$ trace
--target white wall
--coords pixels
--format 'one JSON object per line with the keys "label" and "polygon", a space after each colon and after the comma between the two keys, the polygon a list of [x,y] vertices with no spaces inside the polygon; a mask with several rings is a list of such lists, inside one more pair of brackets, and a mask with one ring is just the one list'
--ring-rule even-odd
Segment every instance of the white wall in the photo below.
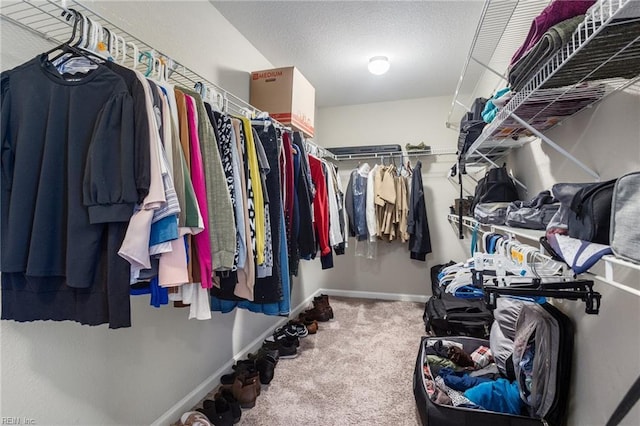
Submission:
{"label": "white wall", "polygon": [[[602,308],[598,316],[584,314],[584,304],[580,302],[565,302],[560,306],[574,321],[576,327],[573,376],[570,399],[570,426],[603,425],[632,383],[640,374],[640,333],[637,328],[640,321],[640,298],[596,279],[596,288],[602,295]],[[615,178],[629,172],[640,171],[640,85],[613,95],[592,109],[584,111],[547,133],[549,137],[600,174],[602,181]],[[528,185],[529,195],[533,196],[557,182],[585,182],[594,181],[591,177],[547,145],[537,141],[516,151],[509,161],[514,168],[517,177]],[[640,272],[616,267],[616,281],[640,290]],[[640,403],[625,419],[623,425],[640,425]],[[604,272],[602,264],[591,270],[602,276]]]}
{"label": "white wall", "polygon": [[[217,313],[210,322],[189,321],[187,310],[167,307],[156,309],[149,305],[148,296],[132,297],[132,325],[131,329],[109,330],[106,326],[90,327],[68,322],[17,323],[9,321],[0,322],[1,342],[1,394],[0,417],[29,417],[41,425],[142,425],[151,423],[231,359],[234,354],[272,327],[280,319],[242,311],[224,315]],[[236,94],[248,99],[249,71],[273,67],[209,2],[123,2],[87,3],[117,25]],[[47,43],[2,21],[2,70],[18,65],[46,49]],[[296,306],[316,289],[303,279],[294,282],[292,306]]]}
{"label": "white wall", "polygon": [[[408,243],[393,242],[389,243],[378,241],[377,259],[371,260],[354,256],[355,242],[351,238],[347,254],[335,258],[335,268],[318,276],[319,286],[325,288],[423,295],[430,295],[429,270],[431,266],[453,259],[463,259],[469,251],[455,243],[456,237],[446,219],[449,207],[457,196],[456,189],[446,180],[446,173],[455,161],[455,156],[423,156],[423,180],[433,252],[427,256],[427,263],[409,259]],[[446,129],[444,125],[451,101],[450,97],[436,97],[339,107],[320,108],[316,124],[317,132],[316,141],[326,147],[389,144],[424,143],[435,148],[450,148],[456,145],[457,135],[454,131]],[[339,165],[343,185],[347,184],[350,171],[358,165],[358,161],[342,161]],[[412,165],[418,159],[412,158]],[[370,160],[370,166],[377,161]]]}

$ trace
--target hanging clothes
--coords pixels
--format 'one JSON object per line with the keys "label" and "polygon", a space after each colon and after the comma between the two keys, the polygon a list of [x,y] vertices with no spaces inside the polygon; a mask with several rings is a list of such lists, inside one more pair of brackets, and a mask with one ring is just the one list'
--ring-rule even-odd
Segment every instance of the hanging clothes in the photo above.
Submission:
{"label": "hanging clothes", "polygon": [[[282,202],[280,173],[278,168],[279,162],[278,154],[279,144],[275,127],[271,125],[266,126],[258,125],[253,127],[256,145],[261,148],[264,154],[265,170],[270,170],[265,179],[266,195],[269,201],[265,215],[271,219],[267,225],[267,233],[268,237],[266,241],[271,265],[271,275],[260,277],[256,282],[256,288],[253,300],[260,303],[272,303],[281,301],[283,297],[282,275],[288,274],[288,269],[281,272],[281,262],[278,255],[282,245],[280,241],[281,224],[280,217],[283,210]],[[265,263],[269,260],[265,258]]]}
{"label": "hanging clothes", "polygon": [[344,200],[340,180],[332,164],[308,156],[303,136],[269,120],[253,123],[244,117],[236,118],[215,109],[195,91],[171,85],[158,76],[156,81],[113,63],[93,64],[79,74],[63,74],[57,69],[71,69],[65,58],[53,64],[45,54],[2,74],[2,142],[1,222],[2,318],[22,321],[45,320],[70,320],[92,325],[108,323],[111,328],[130,327],[130,296],[148,295],[151,306],[188,307],[188,319],[210,320],[212,310],[227,312],[237,307],[270,315],[289,315],[291,288],[290,274],[297,274],[299,258],[315,258],[318,241],[324,269],[333,265],[332,250],[345,250]]}
{"label": "hanging clothes", "polygon": [[299,209],[299,218],[298,243],[300,258],[308,260],[315,256],[316,250],[316,239],[313,221],[314,221],[314,213],[311,208],[315,197],[315,188],[309,170],[309,159],[300,137],[294,132],[293,143],[298,153],[300,169],[296,176],[298,181],[296,185],[296,189]]}
{"label": "hanging clothes", "polygon": [[415,165],[412,177],[411,195],[410,199],[408,219],[409,247],[411,259],[426,261],[426,255],[432,251],[427,216],[422,178],[422,164],[419,160]]}
{"label": "hanging clothes", "polygon": [[314,225],[315,233],[321,253],[322,269],[333,268],[333,261],[331,255],[331,248],[329,245],[329,211],[326,178],[322,162],[316,157],[308,155],[311,176],[316,192],[313,202]]}
{"label": "hanging clothes", "polygon": [[130,327],[129,282],[128,264],[116,254],[135,204],[148,189],[136,184],[135,164],[145,160],[134,155],[145,148],[136,149],[132,95],[124,80],[106,67],[100,66],[81,77],[64,78],[44,54],[1,75],[2,111],[2,221],[2,318],[20,321],[45,320],[71,320],[90,325],[109,323],[110,328]]}
{"label": "hanging clothes", "polygon": [[192,98],[194,103],[198,137],[200,145],[205,181],[207,214],[209,244],[211,248],[211,262],[213,270],[229,270],[233,268],[236,246],[235,231],[235,225],[230,195],[225,182],[225,176],[213,129],[200,95],[192,90],[180,88],[181,91]]}

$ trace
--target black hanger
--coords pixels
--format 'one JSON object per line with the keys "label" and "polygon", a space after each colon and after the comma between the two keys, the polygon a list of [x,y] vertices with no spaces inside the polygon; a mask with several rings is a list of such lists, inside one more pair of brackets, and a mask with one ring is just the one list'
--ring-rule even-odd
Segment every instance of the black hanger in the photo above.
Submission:
{"label": "black hanger", "polygon": [[63,18],[66,14],[66,21],[69,21],[73,15],[74,21],[71,37],[68,41],[63,43],[60,45],[53,48],[45,53],[47,56],[54,52],[58,50],[66,50],[66,48],[71,46],[71,44],[75,39],[79,21],[82,20],[80,14],[74,9],[63,10],[62,14]]}
{"label": "black hanger", "polygon": [[592,290],[594,283],[592,280],[576,280],[561,282],[551,282],[543,283],[541,279],[534,277],[530,283],[525,283],[515,284],[505,287],[500,287],[493,285],[484,285],[485,297],[486,304],[490,309],[494,309],[496,305],[496,298],[502,295],[509,296],[520,296],[547,297],[571,300],[580,300],[586,303],[585,313],[590,314],[598,314],[601,301],[601,294]]}
{"label": "black hanger", "polygon": [[[62,50],[60,54],[50,60],[51,63],[56,59],[67,53],[72,53],[76,56],[81,56],[86,58],[90,61],[99,66],[102,64],[91,57],[91,52],[85,51],[77,47],[82,39],[80,38],[75,45],[70,44],[75,40],[79,22],[82,21],[81,26],[84,26],[84,20],[81,13],[73,9],[68,9],[67,13],[68,13],[67,19],[68,21],[72,13],[74,18],[74,23],[70,39],[66,42],[44,53],[47,57],[52,53],[58,50]],[[70,59],[72,56],[61,62],[63,63]],[[89,26],[91,21],[87,20]],[[64,10],[62,14],[66,14]]]}

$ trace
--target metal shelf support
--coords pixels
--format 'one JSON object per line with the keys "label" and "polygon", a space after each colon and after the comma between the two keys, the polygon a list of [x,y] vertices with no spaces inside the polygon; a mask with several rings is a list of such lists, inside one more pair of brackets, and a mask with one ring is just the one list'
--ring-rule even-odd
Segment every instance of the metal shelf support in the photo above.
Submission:
{"label": "metal shelf support", "polygon": [[502,74],[497,71],[488,65],[482,62],[475,58],[476,57],[471,56],[471,59],[475,62],[494,74],[500,78],[505,81],[508,81],[504,74]]}
{"label": "metal shelf support", "polygon": [[509,115],[521,124],[521,125],[543,141],[549,145],[557,151],[582,169],[588,174],[596,179],[596,181],[600,181],[600,177],[599,174],[590,168],[570,153],[528,123],[513,112]]}

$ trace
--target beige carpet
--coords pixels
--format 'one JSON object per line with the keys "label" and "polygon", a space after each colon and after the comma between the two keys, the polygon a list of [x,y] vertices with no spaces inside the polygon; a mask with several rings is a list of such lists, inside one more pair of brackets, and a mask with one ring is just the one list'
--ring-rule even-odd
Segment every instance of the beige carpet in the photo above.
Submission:
{"label": "beige carpet", "polygon": [[255,407],[242,413],[241,425],[295,426],[300,425],[395,425],[419,425],[412,388],[412,377],[420,339],[425,332],[422,320],[423,304],[419,303],[342,298],[332,297],[330,301],[336,318],[320,325],[319,333],[300,340],[299,357],[289,360],[281,360],[277,366],[274,379],[269,386],[264,386]]}

